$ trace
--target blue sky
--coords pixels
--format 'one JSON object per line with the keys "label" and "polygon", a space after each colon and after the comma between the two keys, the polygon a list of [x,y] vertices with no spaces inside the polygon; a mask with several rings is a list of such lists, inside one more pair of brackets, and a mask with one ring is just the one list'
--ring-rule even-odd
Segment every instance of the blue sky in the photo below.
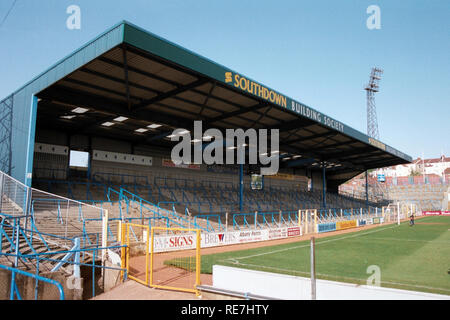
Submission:
{"label": "blue sky", "polygon": [[[8,17],[3,20],[15,0],[0,0],[0,40],[2,44],[0,52],[0,100],[50,66],[121,20],[126,20],[258,81],[314,108],[362,132],[366,133],[366,96],[363,88],[368,81],[371,68],[376,65],[384,70],[376,100],[380,140],[412,156],[439,157],[442,152],[450,157],[450,1],[446,0],[357,0],[275,1],[201,0],[165,1],[131,0],[126,1],[48,0],[17,0]],[[78,5],[81,10],[81,30],[69,30],[66,26],[67,15],[66,10],[69,5]],[[366,26],[367,15],[366,10],[369,5],[378,5],[381,10],[381,30],[369,30]]]}

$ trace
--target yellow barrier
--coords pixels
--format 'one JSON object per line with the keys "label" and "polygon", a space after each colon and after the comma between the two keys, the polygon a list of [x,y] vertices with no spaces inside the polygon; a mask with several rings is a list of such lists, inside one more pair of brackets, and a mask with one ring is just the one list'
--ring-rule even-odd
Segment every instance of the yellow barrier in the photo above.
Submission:
{"label": "yellow barrier", "polygon": [[[148,226],[130,223],[120,223],[120,229],[119,227],[121,245],[127,245],[121,249],[121,256],[122,268],[126,268],[127,272],[127,277],[140,283],[148,286],[149,284],[148,272],[149,258],[149,238],[150,234]],[[133,256],[139,256],[143,254],[145,257],[145,269],[142,271],[140,267],[130,268],[131,258]],[[144,279],[139,278],[143,273],[144,275]],[[122,273],[122,279],[123,277],[123,271]]]}
{"label": "yellow barrier", "polygon": [[[195,293],[198,296],[200,291],[196,288],[201,284],[200,280],[201,262],[200,247],[201,235],[199,229],[177,228],[152,227],[150,231],[148,226],[129,223],[119,223],[118,236],[122,244],[127,246],[121,248],[121,258],[122,268],[127,270],[127,274],[128,278],[150,287]],[[157,240],[155,236],[157,236],[159,243],[175,240],[179,238],[186,237],[187,233],[191,235],[195,234],[195,254],[193,259],[192,257],[191,250],[181,251],[171,251],[167,252],[156,247]],[[191,274],[195,274],[195,281],[191,282],[183,280],[189,280]],[[145,256],[145,266],[144,268],[141,256]],[[123,280],[123,271],[121,274]],[[145,249],[145,253],[141,252]]]}
{"label": "yellow barrier", "polygon": [[[152,227],[151,234],[150,280],[150,286],[156,288],[195,293],[198,297],[200,291],[196,288],[201,284],[200,278],[201,266],[200,246],[201,240],[201,236],[200,229],[176,228]],[[184,239],[187,234],[191,234],[195,233],[195,253],[192,257],[192,250],[161,252],[157,252],[155,239],[155,235],[158,234],[170,243],[177,243],[177,240]]]}

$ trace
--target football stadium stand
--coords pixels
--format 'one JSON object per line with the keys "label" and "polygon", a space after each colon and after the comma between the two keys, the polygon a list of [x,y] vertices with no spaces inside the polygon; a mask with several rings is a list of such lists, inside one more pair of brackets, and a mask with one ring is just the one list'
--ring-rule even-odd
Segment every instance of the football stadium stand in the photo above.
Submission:
{"label": "football stadium stand", "polygon": [[[63,59],[0,102],[0,270],[0,290],[0,300],[7,294],[13,299],[25,293],[29,299],[44,297],[38,282],[43,282],[54,288],[53,298],[62,298],[69,293],[75,298],[93,297],[99,290],[98,278],[111,269],[125,276],[128,269],[123,268],[123,224],[136,223],[148,229],[152,227],[195,229],[199,232],[222,232],[231,228],[235,231],[247,228],[271,229],[278,228],[315,231],[317,221],[352,219],[351,227],[360,222],[380,223],[386,212],[382,207],[386,199],[366,187],[361,198],[339,193],[339,185],[358,175],[372,169],[412,162],[410,156],[347,125],[247,77],[127,22],[122,21]],[[174,164],[170,156],[176,142],[169,138],[177,128],[194,133],[197,120],[202,121],[205,130],[276,130],[279,134],[279,149],[264,150],[280,162],[277,175],[257,175],[266,164],[261,161],[256,164]],[[138,242],[145,238],[143,230],[128,229],[127,239]],[[29,290],[21,290],[19,282],[18,277],[29,278]],[[75,152],[86,156],[83,163],[74,163]],[[388,209],[400,218],[399,205]],[[117,256],[119,261],[109,265],[104,262]],[[82,278],[84,289],[74,284]],[[202,132],[197,144],[206,138]],[[55,272],[59,272],[58,281],[54,282]]]}

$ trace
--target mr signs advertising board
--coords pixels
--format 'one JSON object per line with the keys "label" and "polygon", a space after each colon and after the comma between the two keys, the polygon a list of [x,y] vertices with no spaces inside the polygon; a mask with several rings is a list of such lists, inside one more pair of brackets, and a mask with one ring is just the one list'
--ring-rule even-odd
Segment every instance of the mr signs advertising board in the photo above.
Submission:
{"label": "mr signs advertising board", "polygon": [[[271,240],[286,238],[300,235],[300,227],[285,227],[283,228],[266,229],[256,230],[248,230],[225,232],[205,233],[201,234],[201,239],[200,244],[202,248],[237,244]],[[191,233],[181,234],[176,235],[156,236],[154,237],[153,244],[154,252],[163,252],[194,249],[196,248],[197,237],[195,232]]]}

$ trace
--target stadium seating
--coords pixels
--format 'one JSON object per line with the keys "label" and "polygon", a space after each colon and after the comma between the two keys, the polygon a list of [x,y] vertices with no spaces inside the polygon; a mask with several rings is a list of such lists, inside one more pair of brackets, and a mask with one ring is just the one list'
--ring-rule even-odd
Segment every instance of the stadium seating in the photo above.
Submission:
{"label": "stadium seating", "polygon": [[[408,203],[416,204],[420,210],[446,210],[448,207],[448,201],[449,179],[434,175],[418,176],[388,177],[384,183],[379,183],[375,177],[369,177],[369,194],[377,196],[381,199],[385,199],[391,202]],[[347,194],[359,198],[363,198],[365,193],[365,178],[361,175],[353,179],[347,183],[340,186],[339,190],[341,194]]]}
{"label": "stadium seating", "polygon": [[447,193],[448,187],[447,185],[439,185],[426,184],[422,185],[406,185],[390,186],[387,191],[389,198],[396,201],[403,202],[408,202],[416,204],[422,210],[441,210],[443,202]]}
{"label": "stadium seating", "polygon": [[[188,212],[192,215],[232,212],[239,212],[239,192],[237,180],[224,176],[217,178],[205,175],[202,180],[190,174],[179,174],[175,178],[166,175],[152,176],[136,176],[128,174],[122,174],[103,172],[95,172],[91,181],[76,182],[64,180],[36,180],[35,185],[39,188],[77,200],[107,200],[106,192],[109,188],[118,189],[123,188],[160,207],[175,211],[183,215]],[[321,208],[323,204],[323,195],[321,191],[306,191],[291,183],[267,183],[262,190],[252,190],[247,182],[244,187],[243,200],[244,206],[241,212],[267,212],[283,210],[294,210],[312,208]],[[366,207],[366,201],[343,195],[331,193],[326,193],[327,208],[343,208]]]}

